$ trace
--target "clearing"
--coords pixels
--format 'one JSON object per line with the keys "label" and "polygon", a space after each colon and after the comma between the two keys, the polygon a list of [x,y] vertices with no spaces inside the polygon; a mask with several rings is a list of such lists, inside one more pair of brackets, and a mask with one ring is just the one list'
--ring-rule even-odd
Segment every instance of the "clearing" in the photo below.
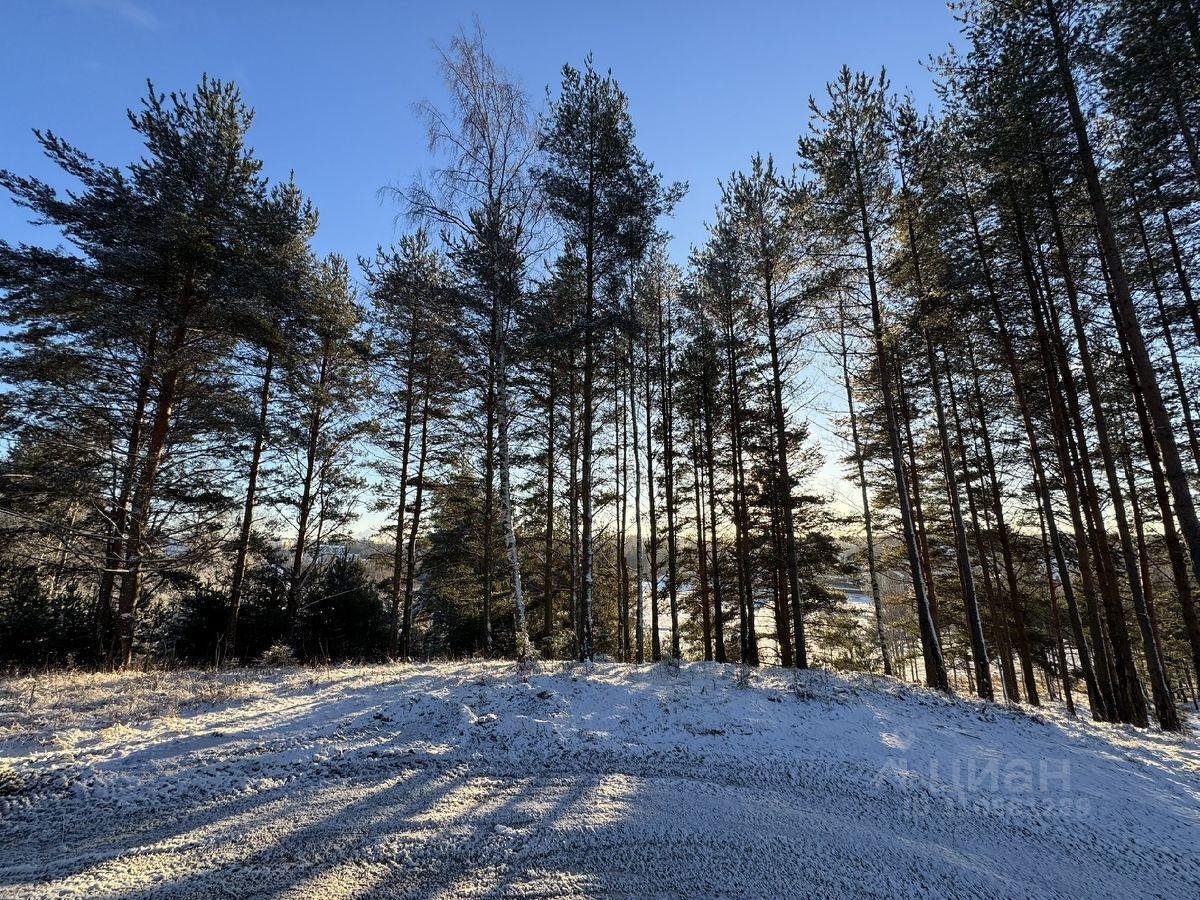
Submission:
{"label": "clearing", "polygon": [[528,897],[1145,896],[1200,897],[1200,739],[1070,719],[1057,707],[1034,712],[946,697],[891,680],[703,664],[583,667],[552,663],[525,677],[510,662],[111,675],[56,674],[0,681],[0,897]]}

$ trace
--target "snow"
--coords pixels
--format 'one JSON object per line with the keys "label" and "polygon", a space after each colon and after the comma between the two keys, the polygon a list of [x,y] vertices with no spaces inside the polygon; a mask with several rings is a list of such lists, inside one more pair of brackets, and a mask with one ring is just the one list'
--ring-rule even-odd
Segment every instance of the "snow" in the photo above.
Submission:
{"label": "snow", "polygon": [[0,682],[0,896],[515,897],[1200,896],[1200,741],[1194,731],[1182,737],[1073,720],[1058,709],[1030,712],[945,697],[891,680],[703,664],[649,666],[545,664],[533,675],[498,661],[487,663],[111,675],[54,674]]}

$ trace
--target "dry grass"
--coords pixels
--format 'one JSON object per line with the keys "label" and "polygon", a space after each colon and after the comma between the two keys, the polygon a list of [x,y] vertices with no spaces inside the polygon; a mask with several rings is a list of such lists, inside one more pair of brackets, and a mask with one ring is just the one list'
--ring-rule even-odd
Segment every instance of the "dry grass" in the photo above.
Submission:
{"label": "dry grass", "polygon": [[88,732],[124,728],[175,718],[190,711],[259,696],[266,688],[261,673],[251,670],[226,671],[182,670],[114,673],[95,673],[76,671],[57,671],[0,680],[0,740],[26,740],[52,733],[54,743],[67,749]]}

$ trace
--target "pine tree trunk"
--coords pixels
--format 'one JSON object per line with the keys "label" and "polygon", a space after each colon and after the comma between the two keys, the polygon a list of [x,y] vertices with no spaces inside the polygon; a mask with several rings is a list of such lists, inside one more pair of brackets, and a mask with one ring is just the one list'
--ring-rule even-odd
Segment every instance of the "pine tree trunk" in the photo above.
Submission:
{"label": "pine tree trunk", "polygon": [[[632,329],[627,336],[627,356],[629,379],[629,407],[631,423],[635,478],[635,502],[634,506],[636,541],[635,553],[636,557],[636,603],[635,624],[636,662],[640,664],[645,661],[644,646],[644,585],[645,581],[644,560],[644,550],[641,513],[641,470],[638,421],[637,380],[637,369],[634,357]],[[631,288],[631,315],[632,313],[632,286]]]}
{"label": "pine tree trunk", "polygon": [[1188,480],[1175,439],[1173,423],[1163,400],[1134,305],[1119,245],[1104,195],[1078,96],[1055,0],[1043,0],[1054,42],[1058,73],[1066,99],[1078,147],[1078,155],[1084,174],[1103,256],[1111,283],[1116,329],[1127,343],[1134,370],[1133,390],[1142,392],[1161,452],[1165,476],[1170,487],[1180,528],[1189,551],[1194,574],[1200,580],[1200,523]]}
{"label": "pine tree trunk", "polygon": [[694,502],[694,511],[696,534],[698,590],[700,598],[703,643],[705,661],[713,661],[712,623],[709,602],[709,593],[704,514],[701,490],[702,456],[698,434],[699,426],[694,420],[690,432],[691,443]]}
{"label": "pine tree trunk", "polygon": [[661,637],[659,629],[659,583],[657,512],[655,494],[652,411],[653,407],[649,335],[647,334],[643,353],[644,394],[646,454],[646,474],[650,540],[649,544],[651,617],[651,652],[653,661],[658,662],[661,658]]}
{"label": "pine tree trunk", "polygon": [[1062,691],[1068,714],[1074,717],[1075,708],[1062,629],[1060,611],[1054,582],[1052,557],[1046,532],[1045,515],[1039,504],[1038,508],[1041,542],[1047,580],[1050,586],[1050,595],[1052,615],[1051,625],[1057,654]]}
{"label": "pine tree trunk", "polygon": [[[1061,341],[1055,343],[1034,271],[1034,265],[1020,209],[1014,195],[1011,199],[1015,231],[1036,337],[1044,365],[1051,419],[1066,490],[1076,506],[1082,504],[1086,527],[1076,535],[1080,541],[1089,541],[1098,567],[1100,593],[1104,601],[1109,640],[1114,668],[1114,697],[1121,720],[1145,725],[1146,714],[1123,613],[1116,570],[1090,466],[1085,456],[1086,441],[1079,404],[1070,365],[1062,349]],[[1043,290],[1049,290],[1049,279],[1043,276]],[[1123,508],[1116,508],[1119,521],[1123,516]],[[1105,424],[1101,420],[1097,424],[1102,430]]]}
{"label": "pine tree trunk", "polygon": [[430,383],[431,373],[427,370],[425,374],[420,419],[421,436],[416,476],[417,481],[412,518],[407,545],[402,623],[402,634],[399,649],[400,658],[406,661],[410,658],[415,575],[416,569],[416,545],[422,511],[425,479],[425,469],[428,457],[429,412],[431,388]]}
{"label": "pine tree trunk", "polygon": [[[998,620],[1001,656],[1000,664],[1007,700],[1020,703],[1021,696],[1016,676],[1009,625],[1011,620],[1014,625],[1019,615],[1023,619],[1023,601],[1017,579],[1010,531],[1006,521],[991,436],[984,405],[980,375],[973,344],[969,344],[974,401],[984,455],[988,495],[991,513],[996,519],[996,533],[999,537],[1007,587],[1007,605],[998,607],[993,618]],[[980,555],[983,560],[983,544],[981,536],[978,541]],[[996,567],[997,588],[999,586],[999,567]]]}
{"label": "pine tree trunk", "polygon": [[[876,281],[873,242],[857,152],[854,156],[854,171],[862,240],[866,261],[875,353],[890,449],[903,535],[908,554],[927,678],[928,685],[949,693],[950,687],[939,638],[925,586],[925,579],[904,470],[903,455],[890,374],[891,363],[886,346],[882,313]],[[794,594],[794,602],[799,609],[799,595]]]}
{"label": "pine tree trunk", "polygon": [[[1014,394],[1025,429],[1036,490],[1046,512],[1046,524],[1071,622],[1088,691],[1093,717],[1102,720],[1111,720],[1115,713],[1108,676],[1103,636],[1096,613],[1095,595],[1086,543],[1077,527],[1080,574],[1086,606],[1088,610],[1097,663],[1094,667],[1083,630],[1082,618],[1075,596],[1069,567],[1054,517],[1054,510],[1038,440],[1029,409],[1019,364],[1017,360],[1004,311],[999,299],[989,258],[986,252],[975,211],[970,202],[964,181],[963,185],[966,210],[971,227],[976,251],[983,270],[987,291],[996,323],[1001,353],[1011,378]],[[1077,505],[1068,500],[1077,525],[1078,521]],[[1019,598],[1012,596],[1014,611],[1020,612]]]}
{"label": "pine tree trunk", "polygon": [[1184,265],[1180,248],[1169,212],[1160,191],[1155,187],[1156,202],[1159,206],[1170,250],[1175,273],[1192,326],[1195,341],[1200,344],[1200,308],[1193,294],[1189,277]]}
{"label": "pine tree trunk", "polygon": [[1158,325],[1167,348],[1171,371],[1175,385],[1189,441],[1193,465],[1200,470],[1200,446],[1188,391],[1179,363],[1175,341],[1168,319],[1163,292],[1141,214],[1136,208],[1131,212],[1137,224],[1140,241],[1151,280],[1152,291],[1155,298],[1158,312]]}
{"label": "pine tree trunk", "polygon": [[324,343],[313,408],[309,412],[309,428],[308,441],[305,452],[305,471],[299,503],[297,533],[293,553],[292,569],[289,580],[285,609],[285,621],[288,638],[295,642],[299,620],[299,596],[304,568],[303,564],[310,516],[314,502],[313,486],[316,472],[318,444],[322,426],[322,407],[320,397],[327,380],[332,349],[327,338]]}
{"label": "pine tree trunk", "polygon": [[1200,682],[1200,615],[1197,610],[1185,550],[1180,539],[1170,505],[1170,498],[1162,471],[1159,452],[1142,398],[1135,395],[1135,406],[1140,426],[1143,450],[1150,468],[1163,534],[1163,540],[1168,552],[1176,594],[1181,606],[1182,616],[1191,649],[1193,666]]}
{"label": "pine tree trunk", "polygon": [[407,492],[415,401],[415,372],[418,330],[415,321],[410,324],[405,382],[405,403],[401,457],[401,470],[396,522],[396,534],[391,582],[389,643],[388,654],[390,659],[395,659],[399,652],[400,612],[400,601],[404,548],[404,520],[407,502]]}
{"label": "pine tree trunk", "polygon": [[[117,619],[117,650],[114,661],[116,668],[126,668],[131,660],[134,635],[136,606],[141,587],[145,530],[149,522],[152,500],[174,410],[178,385],[181,374],[179,368],[169,368],[161,377],[145,453],[141,465],[141,472],[132,495],[132,514],[125,543],[124,569],[118,602]],[[184,312],[174,330],[167,352],[167,359],[176,360],[182,350],[188,333],[187,310],[191,305],[191,284],[190,279],[184,291]]]}
{"label": "pine tree trunk", "polygon": [[772,282],[768,274],[764,286],[764,299],[766,304],[769,348],[771,364],[772,407],[777,469],[777,498],[782,510],[786,541],[789,595],[792,603],[794,642],[794,661],[797,668],[803,669],[808,667],[803,605],[799,582],[798,555],[788,457],[788,444],[783,400],[782,367],[778,342],[776,301]]}
{"label": "pine tree trunk", "polygon": [[1143,603],[1135,608],[1151,678],[1152,696],[1160,726],[1165,731],[1182,731],[1183,727],[1179,719],[1162,654],[1160,633],[1155,608],[1153,573],[1136,481],[1130,456],[1130,449],[1121,418],[1118,415],[1118,426],[1121,432],[1120,443],[1121,462],[1128,489],[1127,493],[1137,550],[1137,558],[1144,589]]}
{"label": "pine tree trunk", "polygon": [[739,611],[739,638],[742,661],[757,665],[757,641],[754,636],[753,607],[753,580],[748,552],[749,522],[744,457],[743,404],[735,343],[736,338],[732,309],[733,299],[728,290],[721,299],[724,316],[724,341],[726,348],[726,378],[730,401],[729,406],[730,444],[732,459],[734,528],[735,532],[735,558],[737,563]]}
{"label": "pine tree trunk", "polygon": [[[940,633],[939,607],[922,500],[920,472],[918,467],[912,430],[913,408],[908,395],[902,361],[896,356],[896,390],[900,416],[903,421],[909,464],[911,498],[930,606],[935,625]],[[924,302],[925,293],[915,230],[911,213],[906,203],[905,208],[905,226],[908,250],[918,297]],[[909,198],[902,153],[897,153],[901,192],[905,200]]]}
{"label": "pine tree trunk", "polygon": [[712,558],[711,567],[713,606],[713,636],[716,662],[724,664],[727,660],[724,637],[724,623],[718,537],[717,528],[715,462],[712,419],[714,414],[712,393],[705,380],[703,402],[703,423],[705,446],[705,457],[708,485],[709,526]]}
{"label": "pine tree trunk", "polygon": [[942,399],[937,360],[932,345],[926,336],[925,341],[935,404],[935,410],[952,525],[955,536],[957,558],[964,605],[966,610],[973,657],[976,690],[981,699],[994,700],[989,660],[971,565],[957,482],[951,456],[950,442]]}
{"label": "pine tree trunk", "polygon": [[897,356],[893,354],[895,386],[898,416],[903,427],[904,448],[907,455],[907,476],[920,557],[925,578],[925,586],[934,623],[940,632],[939,606],[924,515],[921,491],[921,480],[915,450],[915,443],[911,427],[914,406],[909,401],[903,368]]}
{"label": "pine tree trunk", "polygon": [[770,567],[770,588],[772,595],[776,635],[780,656],[780,665],[786,669],[794,666],[791,642],[791,623],[789,601],[787,589],[786,558],[781,512],[776,504],[772,503],[770,514],[770,535],[773,563]]}
{"label": "pine tree trunk", "polygon": [[[980,528],[977,502],[970,483],[971,464],[968,460],[965,435],[952,374],[947,380],[951,412],[954,425],[955,442],[961,468],[964,474],[964,487],[971,523],[972,533],[984,586],[984,595],[994,638],[1000,654],[1001,689],[1004,700],[1018,695],[1009,639],[1007,618],[1003,618],[1003,611],[998,608],[992,581],[991,565]],[[978,390],[978,375],[972,349],[969,344],[973,376]],[[976,469],[981,469],[978,448],[972,447],[972,460]]]}
{"label": "pine tree trunk", "polygon": [[274,361],[273,352],[268,349],[264,360],[262,380],[259,397],[259,417],[255,433],[247,479],[247,486],[231,581],[226,629],[221,654],[222,660],[236,655],[236,636],[248,550],[256,501],[257,487],[261,461],[265,444]]}
{"label": "pine tree trunk", "polygon": [[[1082,422],[1082,414],[1069,362],[1053,328],[1055,316],[1049,295],[1044,293],[1049,287],[1048,277],[1044,277],[1041,291],[1038,285],[1021,212],[1014,196],[1012,205],[1016,235],[1036,336],[1044,362],[1052,422],[1069,503],[1082,505],[1088,528],[1076,536],[1082,541],[1090,540],[1099,569],[1101,595],[1104,599],[1110,644],[1115,668],[1114,696],[1122,720],[1144,725],[1146,714],[1123,613],[1115,567],[1090,467],[1084,453],[1087,444]],[[1127,528],[1123,529],[1124,513],[1118,484],[1114,495],[1114,509],[1125,550],[1129,548]],[[1107,454],[1106,468],[1112,473],[1102,410],[1095,410],[1102,454]],[[1130,573],[1130,586],[1137,603],[1141,590],[1135,567]],[[1064,275],[1071,285],[1069,269]]]}
{"label": "pine tree trunk", "polygon": [[877,639],[881,654],[885,675],[894,676],[892,657],[885,634],[883,603],[878,574],[871,506],[866,477],[864,455],[858,428],[858,422],[849,367],[849,353],[847,341],[844,299],[839,299],[839,320],[840,360],[847,401],[853,451],[862,505],[869,581],[873,604]]}
{"label": "pine tree trunk", "polygon": [[96,609],[95,632],[97,659],[106,659],[110,667],[115,663],[115,647],[112,641],[116,636],[112,628],[112,595],[118,571],[123,564],[131,502],[152,380],[152,368],[157,342],[157,326],[150,333],[140,370],[121,476],[121,483],[111,516],[112,522],[106,549],[105,566],[100,579]]}
{"label": "pine tree trunk", "polygon": [[548,378],[546,464],[546,523],[543,556],[543,646],[545,655],[550,656],[554,629],[553,610],[554,589],[553,585],[555,491],[555,460],[556,442],[555,419],[557,397],[556,392],[557,381],[555,368],[552,362],[549,367]]}
{"label": "pine tree trunk", "polygon": [[[1143,641],[1144,658],[1151,683],[1151,693],[1160,727],[1166,731],[1181,731],[1182,727],[1172,694],[1160,648],[1160,642],[1154,620],[1151,595],[1138,593],[1134,598],[1135,613]],[[1129,377],[1134,375],[1127,344],[1119,334],[1123,360]],[[1144,410],[1143,398],[1136,398],[1135,402]],[[1131,580],[1137,577],[1136,568],[1130,575]],[[1147,591],[1151,590],[1151,582],[1146,578]],[[1135,557],[1132,564],[1137,567],[1140,561]],[[1139,540],[1144,546],[1144,537],[1139,534]],[[1133,491],[1133,480],[1130,473],[1129,480]],[[1140,520],[1140,513],[1135,509],[1135,514]]]}
{"label": "pine tree trunk", "polygon": [[[1178,716],[1171,696],[1156,637],[1149,626],[1150,584],[1138,576],[1138,558],[1127,519],[1111,438],[1078,302],[1077,293],[1048,170],[1043,160],[1042,168],[1051,219],[1055,237],[1059,267],[1069,302],[1080,360],[1083,368],[1104,468],[1135,613],[1139,622],[1157,716],[1164,729],[1179,730]],[[1064,375],[1068,404],[1074,408],[1078,444],[1082,448],[1084,438],[1080,410],[1063,341],[1056,328],[1058,316],[1048,289],[1046,294],[1047,312],[1059,366]],[[1042,317],[1040,309],[1035,319],[1041,328]]]}
{"label": "pine tree trunk", "polygon": [[594,574],[593,522],[594,404],[595,351],[594,346],[595,292],[594,244],[590,237],[585,243],[584,365],[583,369],[581,426],[582,430],[581,471],[582,513],[581,533],[582,555],[582,579],[579,616],[580,638],[580,661],[590,661],[593,656],[592,629]]}
{"label": "pine tree trunk", "polygon": [[671,626],[671,654],[674,659],[681,659],[678,600],[678,558],[676,516],[674,431],[673,406],[673,324],[671,320],[671,301],[668,295],[666,322],[660,312],[659,321],[661,404],[661,416],[664,451],[664,480],[667,526],[668,601]]}
{"label": "pine tree trunk", "polygon": [[[490,656],[492,649],[492,603],[494,591],[493,558],[492,554],[494,505],[496,401],[496,362],[494,354],[494,343],[489,340],[487,382],[485,404],[485,444],[482,566],[482,611],[484,635],[484,654]],[[493,334],[497,326],[493,320]]]}
{"label": "pine tree trunk", "polygon": [[617,596],[618,610],[618,623],[617,632],[619,657],[624,663],[630,660],[630,633],[628,625],[628,607],[629,601],[627,548],[628,442],[627,407],[621,369],[624,361],[622,356],[614,355],[613,370],[614,398],[614,475],[618,500],[616,554],[618,586]]}
{"label": "pine tree trunk", "polygon": [[579,525],[579,437],[577,407],[578,391],[575,354],[572,350],[570,363],[568,417],[568,450],[570,474],[568,489],[568,510],[570,590],[569,594],[571,631],[574,657],[579,658],[581,651],[578,607],[580,582],[579,549],[580,530]]}

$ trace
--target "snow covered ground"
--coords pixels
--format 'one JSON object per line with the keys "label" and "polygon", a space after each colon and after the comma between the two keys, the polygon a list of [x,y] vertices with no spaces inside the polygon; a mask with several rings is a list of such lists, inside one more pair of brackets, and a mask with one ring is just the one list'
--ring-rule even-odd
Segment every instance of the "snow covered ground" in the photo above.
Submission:
{"label": "snow covered ground", "polygon": [[1070,720],[1058,710],[1030,714],[937,695],[887,680],[768,670],[742,675],[726,665],[546,667],[526,679],[509,662],[133,675],[51,675],[0,682],[0,897],[58,896],[119,897],[508,897],[1155,896],[1200,897],[1200,740]]}

